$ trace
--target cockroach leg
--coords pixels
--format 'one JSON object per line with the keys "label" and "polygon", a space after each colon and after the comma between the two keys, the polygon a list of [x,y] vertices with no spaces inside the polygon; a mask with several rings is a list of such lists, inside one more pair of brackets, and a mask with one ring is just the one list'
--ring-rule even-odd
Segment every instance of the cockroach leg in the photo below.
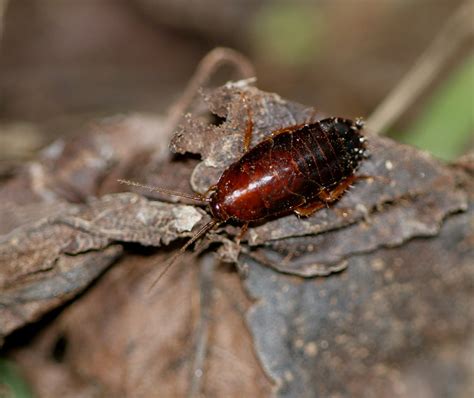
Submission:
{"label": "cockroach leg", "polygon": [[241,230],[239,234],[236,239],[236,243],[239,244],[240,244],[240,242],[245,235],[248,229],[249,223],[247,222],[242,225]]}
{"label": "cockroach leg", "polygon": [[330,190],[322,189],[318,194],[316,200],[302,205],[293,210],[299,216],[307,217],[319,210],[338,200],[343,194],[351,185],[359,177],[354,175],[347,178],[337,185],[334,189]]}
{"label": "cockroach leg", "polygon": [[294,209],[294,211],[298,216],[303,217],[308,217],[312,215],[314,213],[322,208],[326,207],[326,203],[319,200],[315,200],[315,201],[308,203],[306,203]]}
{"label": "cockroach leg", "polygon": [[[236,265],[237,270],[241,278],[243,279],[247,278],[249,270],[249,268],[247,264],[239,262],[237,262]],[[245,222],[241,227],[241,229],[235,240],[235,242],[237,245],[240,250],[240,243],[243,238],[248,230],[249,222]]]}
{"label": "cockroach leg", "polygon": [[321,190],[318,194],[318,198],[322,201],[329,204],[338,200],[349,187],[354,183],[357,178],[355,175],[351,175],[339,183],[334,189],[330,190]]}
{"label": "cockroach leg", "polygon": [[368,180],[371,182],[375,180],[388,184],[390,184],[392,180],[384,176],[380,176],[364,175],[356,175],[355,178],[356,181],[361,180]]}

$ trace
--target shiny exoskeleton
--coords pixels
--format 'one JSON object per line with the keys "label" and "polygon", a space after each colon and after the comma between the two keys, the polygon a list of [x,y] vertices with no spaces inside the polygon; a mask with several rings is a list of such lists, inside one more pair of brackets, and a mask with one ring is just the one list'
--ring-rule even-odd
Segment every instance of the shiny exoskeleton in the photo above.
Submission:
{"label": "shiny exoskeleton", "polygon": [[366,154],[366,144],[361,132],[363,124],[360,120],[353,121],[339,118],[329,118],[313,123],[291,127],[276,132],[247,152],[237,161],[228,167],[223,173],[208,199],[212,215],[216,221],[222,222],[230,219],[245,223],[264,219],[293,211],[300,215],[307,216],[335,201],[343,194],[355,179],[355,172]]}

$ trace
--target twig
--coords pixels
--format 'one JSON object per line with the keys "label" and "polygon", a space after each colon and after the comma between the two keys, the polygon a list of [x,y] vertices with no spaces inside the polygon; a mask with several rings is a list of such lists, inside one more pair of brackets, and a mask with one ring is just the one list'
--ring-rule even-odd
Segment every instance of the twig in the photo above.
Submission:
{"label": "twig", "polygon": [[194,359],[191,369],[191,380],[188,394],[188,398],[193,398],[199,396],[202,386],[204,364],[208,350],[209,330],[210,317],[212,305],[212,296],[214,281],[214,274],[216,261],[213,255],[208,254],[203,258],[200,277],[200,317],[196,335],[196,342]]}
{"label": "twig", "polygon": [[412,68],[372,114],[367,121],[367,127],[373,132],[377,134],[382,134],[386,132],[400,116],[421,94],[425,90],[464,42],[472,36],[474,32],[473,26],[474,2],[471,0],[467,0],[460,6],[448,20],[438,35],[427,49],[420,57]]}
{"label": "twig", "polygon": [[9,0],[0,0],[0,43],[1,43],[3,36],[5,25],[5,15],[9,2]]}
{"label": "twig", "polygon": [[225,64],[229,64],[235,67],[243,79],[255,76],[255,70],[249,59],[242,54],[232,49],[222,47],[218,47],[210,51],[200,62],[194,74],[180,98],[173,104],[169,110],[165,130],[169,135],[175,129],[181,118],[190,105],[199,89],[201,87],[205,85],[218,68]]}

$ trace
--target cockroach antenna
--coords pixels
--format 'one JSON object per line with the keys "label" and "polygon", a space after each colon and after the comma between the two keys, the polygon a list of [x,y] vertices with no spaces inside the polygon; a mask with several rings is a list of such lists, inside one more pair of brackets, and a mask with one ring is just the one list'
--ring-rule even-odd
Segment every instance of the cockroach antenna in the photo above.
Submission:
{"label": "cockroach antenna", "polygon": [[195,242],[213,228],[221,222],[213,219],[207,223],[196,232],[186,244],[185,244],[169,259],[167,263],[156,278],[149,287],[150,292],[156,285],[164,275],[176,262],[179,258],[186,250],[189,246]]}
{"label": "cockroach antenna", "polygon": [[[168,270],[172,267],[189,246],[195,242],[215,226],[222,222],[219,220],[213,219],[207,223],[196,232],[167,262],[167,263],[150,286],[148,291],[151,291]],[[151,186],[128,180],[119,179],[118,182],[122,184],[146,189],[150,191],[163,193],[167,195],[180,197],[196,201],[206,205],[211,200],[203,195],[197,194],[193,195],[175,191],[164,188]]]}
{"label": "cockroach antenna", "polygon": [[172,196],[180,197],[188,199],[206,204],[211,200],[204,196],[197,193],[193,195],[175,191],[168,189],[160,187],[156,187],[128,180],[118,179],[117,181],[121,184],[137,187],[143,188],[148,190],[152,192],[157,192]]}

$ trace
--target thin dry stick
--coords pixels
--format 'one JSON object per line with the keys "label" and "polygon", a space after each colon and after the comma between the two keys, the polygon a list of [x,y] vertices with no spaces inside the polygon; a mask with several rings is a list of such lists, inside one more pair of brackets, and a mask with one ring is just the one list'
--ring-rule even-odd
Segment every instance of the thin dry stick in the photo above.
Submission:
{"label": "thin dry stick", "polygon": [[467,39],[471,38],[474,32],[474,25],[473,21],[474,9],[474,2],[471,0],[467,0],[460,6],[448,20],[438,35],[429,47],[421,56],[412,68],[395,88],[376,109],[367,120],[367,127],[376,134],[382,134],[386,132],[407,108],[411,106],[413,103],[430,84],[459,48],[464,44]]}
{"label": "thin dry stick", "polygon": [[0,43],[3,37],[3,34],[5,26],[5,16],[6,10],[8,6],[9,0],[0,0]]}
{"label": "thin dry stick", "polygon": [[170,133],[175,129],[181,118],[190,105],[199,89],[204,86],[220,66],[227,64],[234,66],[240,74],[242,79],[249,78],[255,76],[255,69],[249,59],[242,54],[232,49],[222,47],[218,47],[210,51],[200,62],[194,74],[180,98],[173,104],[169,110],[166,125],[166,132]]}
{"label": "thin dry stick", "polygon": [[203,258],[200,277],[200,317],[196,335],[196,341],[194,359],[191,369],[191,377],[190,386],[187,397],[192,398],[199,396],[201,391],[204,372],[204,363],[207,355],[209,336],[209,327],[212,304],[212,294],[214,282],[214,274],[216,263],[216,259],[209,253]]}

